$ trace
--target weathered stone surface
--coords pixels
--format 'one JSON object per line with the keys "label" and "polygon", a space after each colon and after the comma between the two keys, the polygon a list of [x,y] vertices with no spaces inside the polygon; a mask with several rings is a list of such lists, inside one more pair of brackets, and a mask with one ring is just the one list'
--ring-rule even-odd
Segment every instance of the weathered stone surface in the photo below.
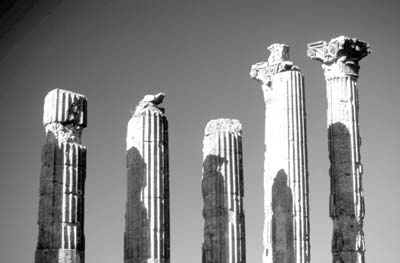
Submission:
{"label": "weathered stone surface", "polygon": [[165,94],[163,93],[159,93],[155,95],[147,95],[140,101],[135,110],[135,111],[134,115],[138,115],[145,114],[146,110],[146,109],[150,109],[153,112],[160,113],[164,114],[164,108],[163,108],[158,105],[162,103],[165,96]]}
{"label": "weathered stone surface", "polygon": [[86,171],[85,167],[79,167],[60,165],[54,166],[42,166],[40,181],[40,195],[53,194],[61,193],[78,195],[83,196],[84,194],[84,183],[86,175]]}
{"label": "weathered stone surface", "polygon": [[357,82],[359,71],[359,61],[370,53],[369,45],[357,39],[341,36],[333,39],[328,43],[324,41],[319,41],[308,45],[308,56],[312,59],[322,62],[326,81],[328,104],[328,129],[330,169],[331,188],[330,201],[330,216],[333,222],[332,252],[333,256],[332,263],[363,263],[365,250],[363,229],[364,207],[364,201],[362,183],[362,165],[360,159],[360,142],[358,118],[358,107],[359,109]]}
{"label": "weathered stone surface", "polygon": [[289,46],[284,44],[273,44],[268,47],[268,49],[271,53],[269,58],[267,62],[260,62],[252,65],[250,73],[250,77],[261,82],[265,101],[265,102],[269,104],[272,87],[272,77],[281,72],[288,71],[298,71],[298,67],[293,64],[289,59]]}
{"label": "weathered stone surface", "polygon": [[226,119],[217,119],[209,122],[206,127],[203,145],[203,164],[202,191],[204,203],[203,216],[205,220],[204,229],[204,242],[202,248],[202,263],[246,263],[245,246],[245,224],[243,206],[243,198],[244,194],[243,187],[242,144],[242,128],[240,122],[236,120]]}
{"label": "weathered stone surface", "polygon": [[83,251],[79,251],[72,249],[62,249],[64,250],[56,249],[45,249],[41,250],[37,250],[36,253],[35,258],[35,262],[52,263],[58,262],[59,263],[84,263],[84,253]]}
{"label": "weathered stone surface", "polygon": [[170,258],[169,227],[169,189],[168,134],[168,124],[166,116],[164,114],[164,109],[159,107],[164,97],[163,92],[156,95],[148,95],[140,102],[128,124],[126,161],[127,167],[127,196],[125,220],[126,220],[124,239],[124,263],[169,263]]}
{"label": "weathered stone surface", "polygon": [[265,122],[265,143],[266,147],[264,169],[264,233],[263,240],[264,246],[263,263],[310,263],[309,225],[308,178],[305,111],[304,94],[304,78],[298,68],[289,59],[289,46],[282,44],[273,44],[268,49],[272,52],[267,62],[261,62],[252,66],[250,76],[261,82],[266,105]]}
{"label": "weathered stone surface", "polygon": [[86,147],[78,143],[60,142],[55,142],[48,143],[43,146],[42,153],[42,166],[53,166],[62,165],[74,167],[86,167]]}
{"label": "weathered stone surface", "polygon": [[42,168],[40,178],[40,187],[39,216],[38,222],[39,228],[38,242],[35,257],[35,263],[84,263],[84,251],[85,247],[84,232],[84,185],[86,174],[86,147],[80,144],[82,129],[87,125],[87,102],[85,96],[63,90],[57,89],[48,93],[45,100],[43,123],[46,131],[47,139],[42,151]]}

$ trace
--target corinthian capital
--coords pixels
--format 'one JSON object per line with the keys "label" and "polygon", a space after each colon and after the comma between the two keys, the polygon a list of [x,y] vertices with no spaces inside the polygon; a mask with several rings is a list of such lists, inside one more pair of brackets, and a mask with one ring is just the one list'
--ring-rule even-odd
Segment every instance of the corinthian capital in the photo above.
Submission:
{"label": "corinthian capital", "polygon": [[311,59],[319,61],[323,63],[322,67],[323,67],[326,78],[345,76],[351,76],[358,77],[359,67],[359,61],[371,52],[368,43],[359,40],[355,38],[350,38],[346,36],[341,36],[328,41],[330,42],[320,41],[308,44],[307,54]]}
{"label": "corinthian capital", "polygon": [[252,65],[250,73],[250,78],[260,81],[264,85],[270,86],[272,77],[276,74],[284,71],[293,70],[298,70],[298,67],[293,64],[293,62],[289,61],[289,46],[285,44],[273,44],[268,47],[270,54],[267,62],[260,62]]}

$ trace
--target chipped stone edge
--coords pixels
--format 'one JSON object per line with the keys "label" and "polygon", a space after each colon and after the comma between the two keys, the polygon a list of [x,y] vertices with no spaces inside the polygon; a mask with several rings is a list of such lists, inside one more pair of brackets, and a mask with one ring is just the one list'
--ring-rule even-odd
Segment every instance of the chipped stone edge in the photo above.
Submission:
{"label": "chipped stone edge", "polygon": [[205,131],[205,136],[206,136],[219,132],[223,131],[226,132],[242,134],[242,125],[239,120],[235,119],[221,118],[218,119],[214,119],[209,121],[206,126]]}

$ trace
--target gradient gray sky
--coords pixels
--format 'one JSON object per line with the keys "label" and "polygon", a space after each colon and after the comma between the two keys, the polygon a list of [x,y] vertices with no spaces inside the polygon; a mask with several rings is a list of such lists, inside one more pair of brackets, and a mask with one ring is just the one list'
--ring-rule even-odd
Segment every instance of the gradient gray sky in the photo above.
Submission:
{"label": "gradient gray sky", "polygon": [[130,116],[129,112],[145,94],[167,93],[164,105],[169,120],[171,211],[171,263],[201,263],[201,246],[203,239],[202,199],[201,193],[202,141],[206,122],[215,117],[239,118],[243,125],[247,262],[261,262],[263,217],[263,202],[264,104],[260,85],[249,77],[250,65],[268,58],[267,46],[273,43],[285,43],[291,46],[291,59],[298,65],[305,76],[310,182],[311,256],[313,262],[327,262],[331,260],[330,245],[332,226],[328,213],[329,184],[326,121],[326,98],[325,83],[320,63],[306,58],[306,43],[329,39],[341,35],[356,37],[370,43],[373,53],[362,60],[358,86],[360,99],[361,158],[364,168],[366,257],[368,262],[396,262],[400,220],[399,204],[400,182],[397,166],[400,160],[399,83],[399,4],[395,1],[343,1],[183,1],[83,0],[56,1],[40,0],[34,5],[19,22],[10,27],[0,40],[0,120],[2,124],[0,140],[1,171],[0,192],[0,261],[10,263],[33,262],[37,236],[37,218],[39,194],[40,154],[45,138],[42,122],[43,99],[50,89],[59,88],[85,94],[89,100],[88,125],[83,134],[83,142],[88,148],[85,214],[86,262],[106,263],[123,261],[123,238],[126,191],[125,147],[126,127]]}

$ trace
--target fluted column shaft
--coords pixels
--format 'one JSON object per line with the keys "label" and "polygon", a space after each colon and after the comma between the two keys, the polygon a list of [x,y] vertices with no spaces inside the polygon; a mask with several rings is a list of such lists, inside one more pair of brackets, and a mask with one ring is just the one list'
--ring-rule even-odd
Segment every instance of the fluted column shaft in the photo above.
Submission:
{"label": "fluted column shaft", "polygon": [[40,182],[39,223],[39,231],[37,247],[35,258],[35,263],[84,263],[84,251],[85,247],[84,230],[84,186],[86,174],[86,147],[80,143],[82,129],[86,127],[87,111],[87,102],[84,96],[64,90],[56,89],[48,93],[45,99],[44,116],[43,121],[46,131],[47,139],[42,151],[42,164]]}
{"label": "fluted column shaft", "polygon": [[328,43],[321,41],[309,44],[308,54],[310,58],[318,60],[323,63],[327,89],[328,109],[327,113],[329,148],[331,190],[330,197],[330,216],[333,221],[333,230],[332,245],[333,263],[360,263],[365,262],[364,255],[365,251],[363,227],[364,209],[364,203],[362,183],[362,165],[360,159],[360,146],[361,142],[358,123],[358,98],[357,81],[359,68],[358,61],[369,53],[368,45],[355,39],[344,37],[338,37]]}
{"label": "fluted column shaft", "polygon": [[328,107],[328,129],[330,169],[331,190],[330,197],[330,216],[333,221],[333,231],[332,244],[333,262],[355,262],[359,263],[364,262],[364,251],[365,253],[363,226],[364,210],[364,200],[362,192],[361,178],[362,174],[362,166],[359,153],[360,141],[358,123],[358,98],[356,85],[357,81],[356,77],[347,76],[327,79]]}
{"label": "fluted column shaft", "polygon": [[263,240],[264,244],[263,263],[305,263],[310,261],[309,226],[308,177],[306,134],[306,120],[304,90],[304,79],[298,68],[289,61],[289,49],[287,45],[275,44],[269,47],[271,54],[268,62],[263,62],[253,65],[251,73],[252,78],[261,81],[266,105],[265,122],[265,143],[266,147],[264,169],[264,233]]}
{"label": "fluted column shaft", "polygon": [[203,166],[202,189],[203,198],[204,202],[203,215],[205,221],[204,226],[204,242],[202,248],[202,263],[246,263],[245,246],[245,218],[243,208],[243,198],[244,194],[243,187],[242,146],[242,131],[240,122],[236,120],[226,119],[217,119],[209,122],[206,127],[203,145]]}
{"label": "fluted column shaft", "polygon": [[126,225],[124,237],[124,263],[168,263],[170,256],[169,251],[170,247],[169,240],[169,189],[168,154],[168,124],[167,119],[162,110],[155,105],[151,105],[145,108],[137,110],[130,120],[128,125],[127,146],[127,194],[126,213],[125,217],[126,221]]}

